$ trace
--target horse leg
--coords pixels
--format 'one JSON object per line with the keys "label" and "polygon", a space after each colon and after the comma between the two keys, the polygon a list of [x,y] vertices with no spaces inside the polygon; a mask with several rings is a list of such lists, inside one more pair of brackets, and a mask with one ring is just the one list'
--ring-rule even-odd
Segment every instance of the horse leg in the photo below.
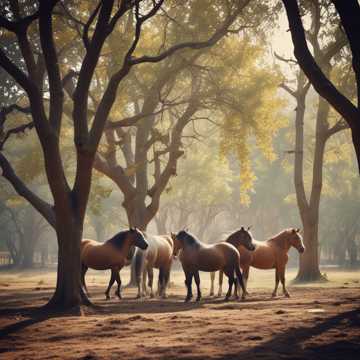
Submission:
{"label": "horse leg", "polygon": [[240,266],[236,264],[235,269],[237,281],[239,284],[242,290],[242,294],[241,299],[244,300],[245,300],[246,294],[247,294],[245,285],[243,279],[242,272],[241,274]]}
{"label": "horse leg", "polygon": [[111,276],[108,287],[105,293],[107,301],[108,300],[110,299],[110,295],[109,295],[111,288],[115,281],[116,277],[116,271],[112,269],[111,270]]}
{"label": "horse leg", "polygon": [[280,272],[280,280],[282,284],[283,292],[283,293],[286,297],[290,297],[290,295],[286,288],[285,283],[285,266],[282,266],[280,269],[279,274]]}
{"label": "horse leg", "polygon": [[249,276],[249,272],[250,266],[246,267],[243,271],[243,277],[245,285],[246,291],[246,295],[249,295],[249,292],[247,290],[247,284]]}
{"label": "horse leg", "polygon": [[197,302],[201,300],[201,295],[200,284],[200,280],[199,271],[196,271],[194,274],[194,278],[197,288],[197,296],[196,300]]}
{"label": "horse leg", "polygon": [[210,274],[210,278],[211,282],[210,292],[209,296],[214,296],[214,288],[215,274],[216,274],[215,272],[211,272]]}
{"label": "horse leg", "polygon": [[274,290],[272,294],[272,297],[276,297],[277,295],[277,291],[279,283],[279,272],[278,267],[276,267],[275,274],[275,286]]}
{"label": "horse leg", "polygon": [[222,296],[222,292],[223,276],[223,272],[221,269],[219,272],[219,282],[218,297],[221,297]]}
{"label": "horse leg", "polygon": [[234,271],[231,271],[225,274],[228,276],[228,290],[225,299],[225,301],[228,301],[232,293],[232,287],[234,283]]}
{"label": "horse leg", "polygon": [[154,276],[153,269],[154,268],[150,267],[148,269],[148,286],[150,289],[150,298],[153,298],[154,297],[153,288],[153,278]]}
{"label": "horse leg", "polygon": [[192,294],[192,281],[193,273],[192,273],[189,272],[185,273],[186,280],[185,278],[185,284],[187,287],[187,297],[186,295],[185,302],[186,302],[190,301],[193,295]]}
{"label": "horse leg", "polygon": [[119,299],[122,299],[121,290],[121,284],[120,271],[117,271],[116,273],[116,277],[115,279],[117,283],[117,289],[115,293],[115,295],[117,295]]}
{"label": "horse leg", "polygon": [[164,270],[161,266],[159,269],[158,281],[158,285],[157,294],[159,297],[163,297],[164,291],[165,291],[164,286]]}
{"label": "horse leg", "polygon": [[162,298],[165,299],[167,298],[166,291],[169,283],[170,273],[170,268],[169,268],[165,270],[164,271],[163,283]]}
{"label": "horse leg", "polygon": [[88,267],[86,265],[82,264],[81,275],[81,283],[83,287],[86,292],[87,296],[90,297],[90,295],[87,288],[85,280],[85,275],[88,269]]}

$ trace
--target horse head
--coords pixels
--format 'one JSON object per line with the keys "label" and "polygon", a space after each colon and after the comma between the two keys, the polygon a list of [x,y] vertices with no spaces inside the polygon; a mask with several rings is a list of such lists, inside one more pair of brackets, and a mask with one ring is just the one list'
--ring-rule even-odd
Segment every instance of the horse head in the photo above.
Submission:
{"label": "horse head", "polygon": [[128,232],[131,237],[134,244],[136,246],[143,250],[145,250],[148,246],[148,244],[145,238],[143,233],[138,229],[136,227],[134,228],[130,228]]}
{"label": "horse head", "polygon": [[247,250],[254,251],[256,247],[255,246],[253,242],[253,238],[251,232],[249,231],[251,227],[250,225],[246,230],[243,226],[241,228],[229,236],[228,241],[232,243],[234,246],[239,247],[240,245],[244,246]]}
{"label": "horse head", "polygon": [[300,233],[300,229],[299,228],[295,229],[294,228],[290,230],[290,236],[288,239],[290,246],[292,246],[296,249],[297,249],[300,254],[301,254],[305,251],[305,247],[303,243],[303,239]]}
{"label": "horse head", "polygon": [[177,257],[179,253],[182,248],[182,244],[178,238],[177,239],[177,234],[171,232],[171,237],[173,241],[173,257],[175,258]]}

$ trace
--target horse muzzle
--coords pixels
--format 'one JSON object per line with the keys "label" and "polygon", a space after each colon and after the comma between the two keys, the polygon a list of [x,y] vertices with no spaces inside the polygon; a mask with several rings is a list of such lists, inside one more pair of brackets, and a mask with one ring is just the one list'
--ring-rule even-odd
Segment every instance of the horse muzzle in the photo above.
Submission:
{"label": "horse muzzle", "polygon": [[148,243],[147,242],[143,242],[139,244],[138,247],[142,250],[146,250],[148,247]]}
{"label": "horse muzzle", "polygon": [[302,247],[298,249],[299,253],[302,254],[305,252],[305,247]]}

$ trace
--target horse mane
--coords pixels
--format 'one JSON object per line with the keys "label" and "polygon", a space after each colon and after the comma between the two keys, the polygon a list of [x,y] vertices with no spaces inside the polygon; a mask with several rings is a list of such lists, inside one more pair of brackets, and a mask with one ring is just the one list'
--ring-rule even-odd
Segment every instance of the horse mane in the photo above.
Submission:
{"label": "horse mane", "polygon": [[266,241],[275,243],[279,245],[283,248],[285,248],[285,241],[288,239],[283,237],[285,236],[283,235],[288,234],[293,230],[290,227],[289,229],[285,229],[281,231],[277,234],[273,236],[269,239]]}
{"label": "horse mane", "polygon": [[116,248],[121,249],[127,236],[129,231],[127,230],[123,231],[121,231],[108,240],[106,242],[111,244],[116,247]]}
{"label": "horse mane", "polygon": [[186,237],[184,237],[184,241],[186,245],[195,247],[197,248],[201,246],[201,241],[197,239],[194,235],[188,232],[184,232],[186,233]]}

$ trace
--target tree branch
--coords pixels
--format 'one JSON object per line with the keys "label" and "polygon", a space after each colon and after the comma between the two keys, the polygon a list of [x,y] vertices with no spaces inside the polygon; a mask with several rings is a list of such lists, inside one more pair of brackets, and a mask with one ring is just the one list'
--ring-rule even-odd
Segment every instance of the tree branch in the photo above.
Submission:
{"label": "tree branch", "polygon": [[56,223],[55,214],[51,205],[40,198],[28,188],[16,174],[8,161],[4,155],[0,151],[0,166],[2,170],[2,174],[12,185],[18,194],[23,197],[32,204],[37,211],[47,220],[50,225],[54,228],[56,227]]}

